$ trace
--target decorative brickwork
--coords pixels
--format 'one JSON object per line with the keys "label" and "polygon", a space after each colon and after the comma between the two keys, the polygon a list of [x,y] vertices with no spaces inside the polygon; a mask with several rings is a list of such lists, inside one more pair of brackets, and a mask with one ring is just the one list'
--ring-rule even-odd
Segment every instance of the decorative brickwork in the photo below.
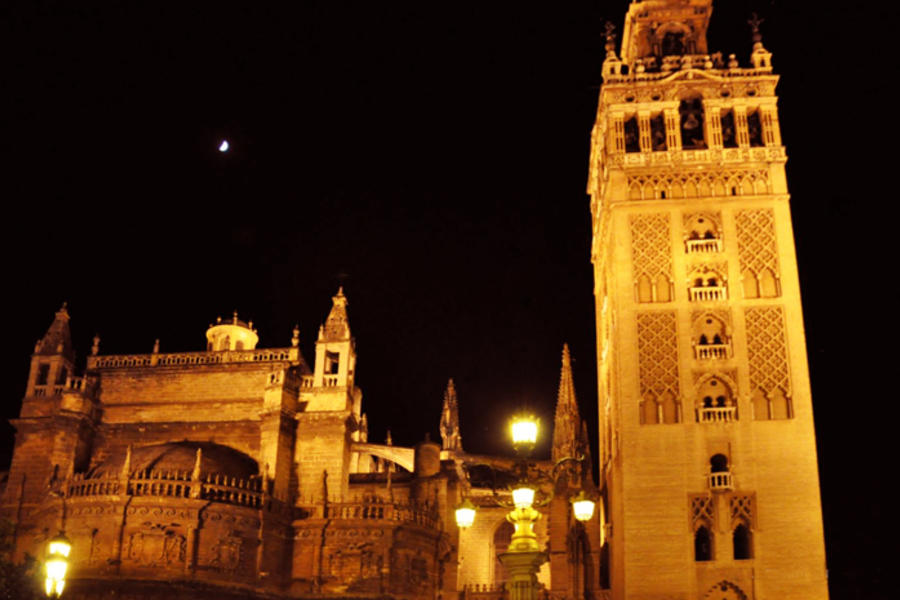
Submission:
{"label": "decorative brickwork", "polygon": [[739,494],[735,493],[729,499],[729,504],[731,524],[732,528],[742,522],[751,527],[755,522],[755,495],[751,494]]}
{"label": "decorative brickwork", "polygon": [[690,527],[690,531],[695,531],[699,526],[704,525],[711,530],[716,524],[715,513],[715,505],[711,496],[705,494],[703,495],[694,495],[689,497]]}
{"label": "decorative brickwork", "polygon": [[642,396],[649,393],[660,396],[668,392],[677,397],[680,392],[679,388],[676,315],[670,311],[641,312],[637,317],[640,384]]}
{"label": "decorative brickwork", "polygon": [[738,211],[735,216],[737,231],[738,251],[741,274],[744,278],[745,297],[772,297],[780,295],[779,276],[779,267],[777,251],[774,212],[770,209]]}
{"label": "decorative brickwork", "polygon": [[637,283],[637,299],[641,302],[658,302],[671,300],[670,286],[672,281],[672,253],[669,215],[664,213],[633,215],[631,219],[632,254],[634,274],[634,279]]}
{"label": "decorative brickwork", "polygon": [[634,200],[657,199],[679,199],[764,194],[769,192],[768,173],[765,169],[752,170],[744,169],[733,170],[687,171],[659,171],[627,176],[629,199]]}
{"label": "decorative brickwork", "polygon": [[783,312],[781,307],[757,307],[745,309],[745,315],[748,345],[748,353],[751,389],[760,390],[768,396],[779,390],[788,396],[792,394],[786,343],[785,341]]}

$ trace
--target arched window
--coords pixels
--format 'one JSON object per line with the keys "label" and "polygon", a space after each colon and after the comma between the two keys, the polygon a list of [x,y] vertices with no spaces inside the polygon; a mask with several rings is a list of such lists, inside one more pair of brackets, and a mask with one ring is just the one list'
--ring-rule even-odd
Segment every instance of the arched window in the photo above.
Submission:
{"label": "arched window", "polygon": [[719,453],[714,455],[710,458],[710,471],[713,473],[719,473],[728,472],[728,458],[723,454]]}
{"label": "arched window", "polygon": [[737,142],[733,110],[730,110],[720,115],[723,147],[728,148],[734,148],[738,146]]}
{"label": "arched window", "polygon": [[633,116],[624,122],[624,132],[625,152],[631,153],[636,152],[640,152],[639,133],[637,118]]}
{"label": "arched window", "polygon": [[705,525],[701,525],[695,532],[694,537],[694,545],[695,561],[711,561],[713,556],[712,547],[712,537],[709,530]]}
{"label": "arched window", "polygon": [[763,146],[762,128],[759,113],[757,110],[747,115],[747,123],[750,146]]}
{"label": "arched window", "polygon": [[748,527],[744,523],[740,523],[733,531],[733,558],[736,560],[743,560],[752,558],[752,546],[751,533]]}
{"label": "arched window", "polygon": [[[509,546],[514,529],[512,524],[505,520],[496,528],[492,541],[493,548],[491,554],[495,557],[499,554],[506,552]],[[506,570],[497,557],[494,560],[494,571],[493,584],[500,584],[506,582],[508,578]]]}
{"label": "arched window", "polygon": [[704,132],[703,119],[704,119],[702,102],[700,98],[692,98],[681,101],[679,108],[682,145],[683,149],[702,149],[707,147],[704,136]]}
{"label": "arched window", "polygon": [[667,150],[667,143],[664,116],[661,114],[657,114],[656,116],[650,119],[651,141],[652,151],[663,151]]}

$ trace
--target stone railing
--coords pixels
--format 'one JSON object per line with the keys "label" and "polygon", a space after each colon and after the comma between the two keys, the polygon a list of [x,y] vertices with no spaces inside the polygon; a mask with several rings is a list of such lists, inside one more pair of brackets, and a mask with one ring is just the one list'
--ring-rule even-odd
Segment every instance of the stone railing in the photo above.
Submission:
{"label": "stone railing", "polygon": [[437,516],[433,511],[407,504],[384,502],[367,502],[329,503],[324,507],[309,507],[305,509],[306,514],[334,520],[372,520],[411,523],[434,529],[438,528]]}
{"label": "stone railing", "polygon": [[729,355],[729,344],[698,344],[694,346],[696,359],[701,360],[717,359],[718,360],[727,359]]}
{"label": "stone railing", "polygon": [[507,597],[507,593],[506,586],[502,583],[496,584],[492,583],[482,584],[474,583],[476,584],[466,584],[460,596],[465,600],[500,600]]}
{"label": "stone railing", "polygon": [[717,148],[617,153],[612,153],[607,156],[607,162],[615,166],[628,167],[639,167],[682,164],[707,163],[715,163],[719,164],[730,163],[782,161],[786,160],[786,154],[783,146],[771,146],[767,147]]}
{"label": "stone railing", "polygon": [[717,423],[732,422],[736,420],[736,407],[709,407],[699,409],[698,414],[698,420],[702,423]]}
{"label": "stone railing", "polygon": [[721,240],[713,238],[714,239],[689,239],[685,241],[685,245],[686,253],[716,253],[721,252]]}
{"label": "stone railing", "polygon": [[733,478],[731,472],[717,472],[708,474],[708,480],[710,491],[727,491],[733,489]]}
{"label": "stone railing", "polygon": [[277,348],[275,349],[239,350],[175,353],[160,353],[129,355],[89,356],[87,362],[87,369],[141,368],[145,367],[186,366],[234,363],[273,362],[290,361],[299,360],[299,350],[295,348]]}
{"label": "stone railing", "polygon": [[727,288],[723,286],[711,286],[707,287],[693,287],[689,288],[689,292],[690,300],[697,302],[720,301],[727,299]]}
{"label": "stone railing", "polygon": [[33,389],[33,396],[37,397],[54,396],[61,395],[66,389],[65,385],[55,384],[57,385],[35,385]]}
{"label": "stone railing", "polygon": [[[605,83],[635,83],[659,81],[670,77],[679,70],[694,69],[703,70],[717,77],[728,78],[754,77],[772,74],[772,66],[746,67],[733,66],[728,68],[725,64],[716,65],[710,55],[686,55],[665,57],[657,64],[651,63],[647,64],[635,65],[633,72],[623,73],[621,68],[612,73],[605,67],[603,78]],[[622,62],[615,63],[621,66]]]}
{"label": "stone railing", "polygon": [[254,508],[269,508],[271,499],[263,490],[262,478],[238,479],[212,473],[203,479],[194,479],[188,471],[149,471],[145,470],[136,472],[126,479],[109,477],[85,478],[83,474],[76,474],[62,486],[65,497],[79,497],[117,495],[151,497],[192,498]]}

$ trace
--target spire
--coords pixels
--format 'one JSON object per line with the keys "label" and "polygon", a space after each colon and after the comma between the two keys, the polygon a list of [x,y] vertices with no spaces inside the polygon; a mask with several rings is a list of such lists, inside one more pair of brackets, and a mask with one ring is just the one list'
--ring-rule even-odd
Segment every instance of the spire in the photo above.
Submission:
{"label": "spire", "polygon": [[67,310],[67,304],[64,302],[61,307],[55,314],[54,320],[43,337],[37,344],[35,348],[35,354],[44,355],[61,355],[71,361],[74,361],[74,355],[69,324],[70,317]]}
{"label": "spire", "polygon": [[553,461],[566,457],[576,456],[579,452],[578,442],[581,426],[581,421],[575,395],[571,365],[571,360],[568,345],[564,344],[562,355],[562,362],[557,404],[555,416],[552,452]]}
{"label": "spire", "polygon": [[320,331],[320,338],[324,337],[327,341],[338,341],[350,339],[350,331],[347,313],[347,300],[343,293],[342,287],[339,287],[338,294],[332,297],[333,305],[324,325],[324,331]]}
{"label": "spire", "polygon": [[443,401],[443,405],[440,423],[440,429],[442,440],[442,450],[451,450],[462,451],[461,438],[459,428],[458,405],[456,391],[452,377],[448,382]]}

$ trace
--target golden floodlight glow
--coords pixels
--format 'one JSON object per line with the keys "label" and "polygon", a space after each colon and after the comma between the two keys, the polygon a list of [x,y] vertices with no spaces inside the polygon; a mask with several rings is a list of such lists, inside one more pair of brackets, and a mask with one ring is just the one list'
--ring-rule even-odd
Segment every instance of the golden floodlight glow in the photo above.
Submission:
{"label": "golden floodlight glow", "polygon": [[45,562],[45,591],[47,596],[52,597],[59,597],[64,589],[68,563],[67,559],[71,551],[71,544],[65,536],[61,534],[51,540],[48,544],[48,557]]}
{"label": "golden floodlight glow", "polygon": [[589,521],[593,515],[595,507],[595,503],[587,497],[582,490],[572,501],[574,514],[576,519],[583,522]]}
{"label": "golden floodlight glow", "polygon": [[514,418],[510,426],[513,442],[515,446],[526,445],[535,445],[538,435],[538,421],[534,416],[527,415]]}
{"label": "golden floodlight glow", "polygon": [[517,509],[521,509],[530,508],[534,502],[535,490],[531,488],[523,486],[515,489],[512,491],[513,503]]}
{"label": "golden floodlight glow", "polygon": [[473,524],[476,512],[475,507],[467,497],[455,511],[455,517],[458,527],[464,529],[469,527]]}

